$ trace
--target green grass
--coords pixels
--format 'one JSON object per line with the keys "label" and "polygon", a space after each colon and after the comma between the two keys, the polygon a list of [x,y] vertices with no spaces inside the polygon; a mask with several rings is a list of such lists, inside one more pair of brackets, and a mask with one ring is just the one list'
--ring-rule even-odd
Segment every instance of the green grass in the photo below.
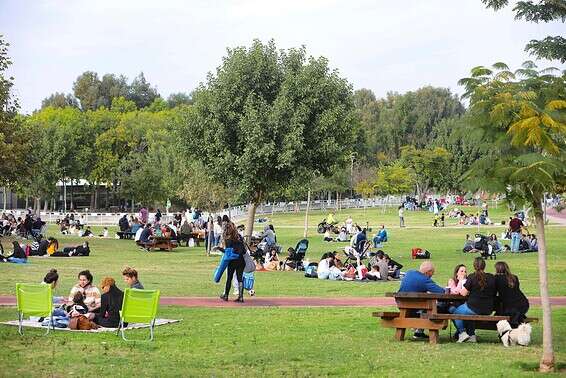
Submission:
{"label": "green grass", "polygon": [[[212,296],[221,292],[221,286],[212,282],[212,273],[219,260],[218,256],[206,257],[203,248],[178,248],[172,253],[157,252],[149,253],[141,252],[132,241],[94,238],[90,240],[92,253],[90,257],[70,258],[32,258],[28,265],[0,264],[0,294],[14,294],[15,282],[39,282],[50,268],[56,268],[62,275],[57,293],[64,296],[75,282],[77,273],[84,269],[91,269],[97,283],[105,276],[113,276],[119,281],[121,268],[127,264],[138,269],[141,281],[148,287],[160,287],[163,296]],[[446,284],[456,264],[463,263],[470,265],[475,255],[461,253],[465,233],[475,233],[478,227],[462,227],[453,224],[456,220],[449,220],[447,228],[432,228],[429,223],[432,216],[427,212],[410,213],[406,216],[409,227],[402,229],[396,226],[397,218],[395,208],[384,214],[379,210],[367,209],[338,213],[339,219],[351,214],[355,221],[369,221],[370,225],[385,223],[389,230],[389,241],[383,249],[394,259],[404,265],[404,270],[417,268],[420,261],[410,259],[411,247],[422,247],[432,252],[432,260],[436,265],[436,274],[434,278],[439,284]],[[259,295],[268,296],[374,296],[396,290],[398,282],[375,284],[323,281],[307,279],[299,272],[258,272],[256,276],[256,289]],[[553,296],[566,295],[566,260],[562,257],[566,236],[564,227],[549,226],[547,233],[550,291]],[[536,253],[522,254],[508,254],[499,257],[509,263],[513,272],[520,277],[523,290],[530,296],[538,296],[538,265]],[[279,243],[283,245],[285,250],[302,238],[302,224],[304,213],[275,215],[272,220],[276,228]],[[315,213],[311,216],[310,242],[307,258],[314,262],[326,251],[341,250],[347,243],[327,243],[322,241],[322,236],[316,233],[316,225],[325,214]],[[75,245],[82,242],[81,238],[58,235],[61,245]],[[482,233],[502,233],[502,226],[482,227]],[[499,207],[498,211],[503,220],[507,214]],[[489,261],[487,269],[493,271],[493,262]],[[94,227],[95,234],[100,231],[101,227]],[[57,233],[53,226],[49,231]]]}
{"label": "green grass", "polygon": [[[18,337],[16,327],[0,326],[0,343],[2,347],[0,376],[48,376],[110,374],[121,376],[282,376],[413,376],[420,374],[443,376],[534,376],[541,352],[541,324],[533,326],[533,344],[526,348],[503,349],[494,332],[481,331],[479,345],[459,345],[448,342],[448,331],[442,331],[441,345],[433,346],[420,342],[407,341],[403,343],[393,341],[393,330],[381,328],[370,314],[374,308],[273,308],[209,309],[161,307],[160,317],[184,319],[182,323],[158,327],[155,343],[125,343],[112,334],[86,334],[59,332],[45,337],[37,330],[28,330],[25,337]],[[15,282],[39,282],[48,269],[56,267],[62,276],[55,295],[67,295],[81,269],[91,269],[97,283],[105,276],[113,276],[123,288],[120,273],[123,266],[130,265],[139,269],[141,280],[147,288],[159,288],[164,296],[214,296],[220,293],[221,285],[212,283],[212,273],[219,256],[207,257],[203,248],[178,248],[172,253],[159,252],[145,253],[136,248],[133,241],[95,238],[91,240],[91,257],[71,258],[33,258],[28,265],[0,264],[0,295],[13,295]],[[434,279],[440,284],[445,284],[455,265],[462,262],[470,265],[474,256],[460,252],[466,233],[476,233],[477,227],[459,227],[450,219],[446,228],[432,229],[432,215],[427,212],[406,212],[407,229],[399,229],[396,208],[384,212],[380,209],[342,211],[336,215],[341,221],[351,214],[358,223],[368,222],[375,229],[383,222],[388,227],[390,240],[383,249],[408,269],[416,268],[421,261],[410,260],[410,249],[416,246],[430,250],[437,269]],[[259,296],[382,296],[385,292],[397,290],[399,282],[375,284],[324,281],[304,278],[300,272],[258,272],[256,276],[256,290]],[[547,229],[550,293],[555,296],[566,296],[565,226],[550,225]],[[530,296],[538,296],[538,272],[537,253],[516,255],[504,254],[498,258],[506,261],[520,278],[523,290]],[[276,229],[279,243],[286,248],[294,245],[302,236],[303,213],[293,214],[277,214],[270,218]],[[339,250],[344,244],[322,242],[322,237],[315,232],[316,224],[326,215],[317,211],[310,216],[308,259],[317,261],[324,251]],[[553,312],[555,348],[558,362],[565,360],[566,308],[555,308]],[[56,235],[62,245],[80,244],[81,239],[56,234],[56,228],[50,227],[50,234]],[[15,308],[0,308],[0,320],[16,319]],[[493,220],[506,219],[509,214],[504,207],[490,210]],[[502,226],[482,227],[482,233],[502,233]],[[131,336],[145,337],[145,330],[136,330]],[[540,308],[533,308],[529,315],[540,316]],[[493,261],[488,261],[488,270],[493,271]],[[94,227],[96,234],[102,227]]]}
{"label": "green grass", "polygon": [[[461,345],[448,341],[448,330],[441,331],[441,344],[433,347],[427,343],[414,341],[397,342],[393,340],[393,330],[382,328],[370,315],[372,308],[296,308],[189,309],[168,307],[160,310],[162,317],[184,319],[181,323],[158,327],[155,342],[126,343],[112,333],[86,335],[60,331],[48,336],[42,336],[40,330],[27,330],[24,337],[18,336],[16,327],[0,326],[0,343],[3,347],[0,376],[98,376],[193,376],[197,377],[264,376],[384,376],[409,377],[421,374],[428,376],[534,376],[541,350],[541,326],[534,326],[532,346],[504,349],[494,332],[478,331],[479,343]],[[566,326],[566,309],[554,310],[556,356],[558,361],[566,360]],[[14,319],[14,309],[0,309],[0,320]],[[129,337],[144,338],[148,330],[137,330],[130,333]],[[533,315],[541,315],[536,309]]]}

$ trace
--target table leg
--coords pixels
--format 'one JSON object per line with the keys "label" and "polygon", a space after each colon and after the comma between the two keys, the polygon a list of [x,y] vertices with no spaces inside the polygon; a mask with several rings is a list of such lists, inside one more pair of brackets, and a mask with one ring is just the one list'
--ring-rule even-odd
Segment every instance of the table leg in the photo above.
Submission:
{"label": "table leg", "polygon": [[439,332],[440,331],[431,329],[430,331],[429,329],[429,343],[432,344],[437,344],[438,340]]}
{"label": "table leg", "polygon": [[406,329],[404,328],[397,328],[396,331],[395,335],[395,339],[398,341],[403,341],[404,339]]}

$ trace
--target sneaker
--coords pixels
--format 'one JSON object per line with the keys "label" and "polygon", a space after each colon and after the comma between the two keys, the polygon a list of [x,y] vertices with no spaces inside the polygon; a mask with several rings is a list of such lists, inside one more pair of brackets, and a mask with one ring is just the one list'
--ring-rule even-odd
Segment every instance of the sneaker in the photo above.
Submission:
{"label": "sneaker", "polygon": [[465,342],[473,343],[477,343],[477,339],[476,335],[472,335],[468,337],[470,338]]}
{"label": "sneaker", "polygon": [[464,331],[465,332],[460,333],[460,334],[457,341],[458,343],[462,343],[466,341],[471,337]]}
{"label": "sneaker", "polygon": [[413,339],[418,340],[430,339],[428,338],[430,337],[423,332],[415,332],[413,336]]}

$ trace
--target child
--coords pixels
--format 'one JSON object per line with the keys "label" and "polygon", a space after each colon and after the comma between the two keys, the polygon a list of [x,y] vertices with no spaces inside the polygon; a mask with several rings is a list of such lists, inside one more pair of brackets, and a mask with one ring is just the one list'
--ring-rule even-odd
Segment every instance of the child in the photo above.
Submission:
{"label": "child", "polygon": [[437,213],[434,217],[434,221],[433,225],[434,227],[438,227],[439,217]]}
{"label": "child", "polygon": [[441,223],[441,227],[445,227],[445,215],[444,211],[441,215],[441,219],[440,217]]}
{"label": "child", "polygon": [[88,312],[88,308],[84,302],[84,296],[82,292],[78,291],[73,297],[73,304],[67,306],[66,310],[70,318],[71,317],[75,317],[81,315],[86,315]]}
{"label": "child", "polygon": [[104,238],[108,238],[109,232],[108,233],[108,228],[106,227],[103,228],[103,233],[99,235],[99,237]]}

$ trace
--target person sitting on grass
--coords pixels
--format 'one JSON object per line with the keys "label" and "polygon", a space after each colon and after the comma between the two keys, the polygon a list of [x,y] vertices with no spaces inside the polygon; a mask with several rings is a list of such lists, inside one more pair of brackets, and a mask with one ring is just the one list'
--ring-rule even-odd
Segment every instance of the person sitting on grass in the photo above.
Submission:
{"label": "person sitting on grass", "polygon": [[330,230],[331,229],[327,228],[324,233],[323,241],[328,242],[333,242],[334,240],[334,239],[331,235]]}
{"label": "person sitting on grass", "polygon": [[349,240],[348,232],[347,231],[345,227],[342,227],[336,240],[338,242],[348,242]]}
{"label": "person sitting on grass", "polygon": [[491,246],[491,251],[496,252],[501,252],[502,248],[501,244],[498,240],[497,236],[493,233],[489,236],[488,245]]}
{"label": "person sitting on grass", "polygon": [[131,267],[125,267],[122,272],[123,279],[124,281],[128,286],[129,287],[133,289],[144,289],[144,287],[138,278],[138,274],[137,270]]}
{"label": "person sitting on grass", "polygon": [[61,251],[57,251],[51,254],[51,257],[61,257],[84,256],[89,256],[90,254],[90,250],[89,243],[86,241],[81,245],[73,247],[66,247]]}
{"label": "person sitting on grass", "polygon": [[377,265],[373,265],[372,267],[371,265],[371,270],[368,271],[365,277],[365,279],[369,280],[376,281],[381,279],[381,274],[380,276],[379,268]]}
{"label": "person sitting on grass", "polygon": [[73,298],[72,304],[66,306],[66,311],[69,317],[75,317],[81,315],[86,315],[88,312],[88,308],[84,302],[84,295],[80,292],[76,292]]}
{"label": "person sitting on grass", "polygon": [[48,255],[52,255],[59,249],[59,245],[57,239],[53,238],[54,237],[50,237],[46,240],[48,240],[47,253]]}
{"label": "person sitting on grass", "polygon": [[92,284],[93,280],[93,277],[89,270],[85,270],[78,273],[78,283],[72,288],[68,298],[68,302],[72,302],[74,297],[77,292],[81,292],[84,297],[84,301],[87,306],[89,310],[87,317],[92,320],[97,312],[98,312],[101,305],[101,296],[100,292],[98,288]]}
{"label": "person sitting on grass", "polygon": [[387,242],[387,235],[388,237],[387,231],[384,224],[382,224],[379,231],[376,234],[373,239],[374,247],[378,248],[377,247],[382,243],[385,242]]}
{"label": "person sitting on grass", "polygon": [[[0,256],[0,262],[8,262],[20,264],[28,262],[27,261],[27,255],[26,255],[24,250],[23,249],[17,241],[13,241],[13,250],[12,254],[7,257],[4,257],[2,253]],[[3,254],[3,247],[1,250]]]}
{"label": "person sitting on grass", "polygon": [[[485,272],[485,260],[481,257],[476,257],[473,264],[475,272],[468,276],[466,282],[461,290],[460,295],[468,298],[465,303],[452,310],[452,313],[460,315],[489,315],[493,312],[494,308],[495,297],[497,292],[495,277],[491,274]],[[459,320],[453,320],[456,330],[457,343],[470,342],[474,343],[478,341],[475,334],[475,329],[474,322]]]}
{"label": "person sitting on grass", "polygon": [[123,291],[116,287],[114,278],[107,277],[102,280],[100,285],[102,292],[100,309],[95,318],[95,323],[102,327],[111,328],[115,328],[119,326],[120,320],[120,312],[122,307],[123,297]]}
{"label": "person sitting on grass", "polygon": [[[445,289],[436,284],[432,279],[435,271],[434,265],[429,261],[427,260],[422,262],[418,270],[408,270],[401,282],[398,292],[419,292],[444,293]],[[425,334],[423,329],[416,329],[413,338],[416,339],[428,339],[428,335]],[[416,316],[420,314],[416,311],[411,311],[411,315]]]}
{"label": "person sitting on grass", "polygon": [[473,250],[474,250],[475,245],[474,240],[470,239],[470,235],[468,234],[466,234],[465,242],[462,251],[466,253],[466,252],[470,252]]}
{"label": "person sitting on grass", "polygon": [[529,239],[531,250],[531,251],[538,252],[538,241],[535,234],[531,234],[529,235]]}
{"label": "person sitting on grass", "polygon": [[326,252],[322,257],[318,265],[317,274],[319,279],[340,280],[342,277],[340,269],[335,266],[335,255],[331,252]]}
{"label": "person sitting on grass", "polygon": [[388,265],[388,273],[390,278],[395,279],[395,280],[400,278],[401,269],[404,266],[395,261],[391,259],[389,255],[385,253],[384,258]]}

